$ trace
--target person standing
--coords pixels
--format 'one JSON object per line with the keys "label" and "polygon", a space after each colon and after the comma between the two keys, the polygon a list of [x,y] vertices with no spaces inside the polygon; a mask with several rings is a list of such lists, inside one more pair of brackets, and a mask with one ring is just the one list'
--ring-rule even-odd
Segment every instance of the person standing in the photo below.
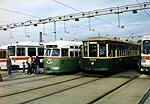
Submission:
{"label": "person standing", "polygon": [[25,72],[25,62],[23,62],[23,76]]}
{"label": "person standing", "polygon": [[39,69],[40,61],[38,56],[37,55],[34,61],[35,65],[35,74],[38,74],[39,73]]}
{"label": "person standing", "polygon": [[9,55],[7,55],[7,59],[6,64],[8,72],[8,75],[10,78],[11,74],[11,70],[12,66],[11,59],[10,60]]}
{"label": "person standing", "polygon": [[30,58],[28,60],[28,69],[27,74],[32,74],[32,56],[30,56]]}

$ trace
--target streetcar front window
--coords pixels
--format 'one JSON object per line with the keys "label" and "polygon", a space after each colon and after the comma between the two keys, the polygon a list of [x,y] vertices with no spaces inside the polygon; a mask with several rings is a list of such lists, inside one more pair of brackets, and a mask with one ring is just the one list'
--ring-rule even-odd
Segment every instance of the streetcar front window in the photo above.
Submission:
{"label": "streetcar front window", "polygon": [[89,47],[89,57],[97,57],[97,44],[90,44]]}
{"label": "streetcar front window", "polygon": [[50,56],[60,56],[60,49],[53,49],[52,51],[52,55]]}
{"label": "streetcar front window", "polygon": [[44,55],[49,56],[51,55],[51,49],[47,49],[46,52],[47,53]]}
{"label": "streetcar front window", "polygon": [[144,40],[143,43],[143,54],[150,54],[150,40]]}
{"label": "streetcar front window", "polygon": [[8,55],[13,56],[15,56],[15,46],[8,46]]}

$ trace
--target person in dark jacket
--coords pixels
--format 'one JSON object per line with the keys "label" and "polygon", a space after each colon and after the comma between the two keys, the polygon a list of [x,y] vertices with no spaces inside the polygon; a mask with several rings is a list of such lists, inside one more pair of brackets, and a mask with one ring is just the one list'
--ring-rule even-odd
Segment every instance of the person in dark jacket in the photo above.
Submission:
{"label": "person in dark jacket", "polygon": [[9,55],[7,55],[7,59],[6,64],[8,72],[8,75],[10,78],[11,74],[11,70],[12,66],[11,59],[10,60]]}
{"label": "person in dark jacket", "polygon": [[37,55],[34,61],[35,67],[35,74],[38,74],[39,72],[39,70],[40,60],[38,56]]}

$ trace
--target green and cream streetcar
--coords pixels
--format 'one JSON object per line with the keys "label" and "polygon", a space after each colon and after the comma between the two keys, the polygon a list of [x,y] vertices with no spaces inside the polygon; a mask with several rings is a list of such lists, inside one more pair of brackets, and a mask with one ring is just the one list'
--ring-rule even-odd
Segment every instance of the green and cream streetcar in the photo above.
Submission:
{"label": "green and cream streetcar", "polygon": [[56,73],[71,72],[76,71],[80,66],[80,62],[79,64],[80,58],[80,54],[81,46],[82,42],[70,41],[66,41],[60,40],[62,41],[55,41],[47,44],[46,47],[46,51],[44,61],[44,71],[47,73],[52,72]]}
{"label": "green and cream streetcar", "polygon": [[82,67],[84,71],[97,72],[105,73],[105,72],[110,73],[114,73],[127,69],[129,69],[131,66],[132,68],[136,66],[136,68],[139,61],[139,46],[137,43],[129,41],[125,41],[115,38],[109,38],[97,37],[95,38],[88,38],[83,40],[83,60]]}

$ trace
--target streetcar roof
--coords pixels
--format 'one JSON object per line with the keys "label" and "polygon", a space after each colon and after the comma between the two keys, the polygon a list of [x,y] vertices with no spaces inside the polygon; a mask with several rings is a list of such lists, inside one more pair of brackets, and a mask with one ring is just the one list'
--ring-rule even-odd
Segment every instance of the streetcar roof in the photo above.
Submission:
{"label": "streetcar roof", "polygon": [[8,45],[2,45],[1,47],[0,45],[0,49],[7,49]]}
{"label": "streetcar roof", "polygon": [[134,44],[138,45],[138,43],[137,42],[129,41],[121,40],[116,38],[112,38],[102,37],[90,37],[92,38],[88,38],[81,40],[84,41],[104,41],[108,40],[109,41],[113,41],[125,43]]}
{"label": "streetcar roof", "polygon": [[145,35],[147,36],[143,36],[142,41],[145,40],[150,40],[150,35]]}
{"label": "streetcar roof", "polygon": [[74,46],[78,46],[82,45],[82,42],[74,41],[67,41],[62,40],[58,41],[54,41],[49,43],[46,43],[46,45],[57,45],[57,48],[65,47]]}
{"label": "streetcar roof", "polygon": [[31,42],[28,41],[24,42],[18,42],[8,45],[9,46],[42,46],[44,44],[37,42]]}

